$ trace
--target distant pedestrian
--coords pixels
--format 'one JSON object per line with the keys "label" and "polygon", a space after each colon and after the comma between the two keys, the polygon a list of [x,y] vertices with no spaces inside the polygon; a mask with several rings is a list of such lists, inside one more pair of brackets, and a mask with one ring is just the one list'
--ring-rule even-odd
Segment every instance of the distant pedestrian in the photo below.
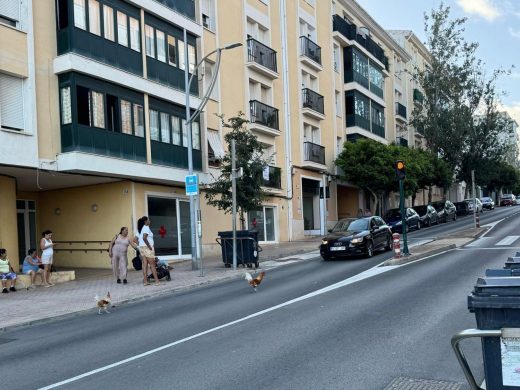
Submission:
{"label": "distant pedestrian", "polygon": [[357,217],[359,218],[363,217],[364,213],[363,215],[363,210],[360,208],[359,208],[357,213]]}
{"label": "distant pedestrian", "polygon": [[364,217],[368,217],[372,216],[372,214],[370,210],[371,209],[366,208],[364,212]]}
{"label": "distant pedestrian", "polygon": [[132,248],[137,249],[137,245],[135,244],[133,240],[128,237],[129,232],[127,227],[122,227],[119,232],[111,243],[109,247],[109,255],[111,259],[114,277],[116,278],[116,281],[119,285],[121,282],[121,278],[123,284],[127,284],[127,274],[128,260],[127,255],[128,247],[132,245]]}
{"label": "distant pedestrian", "polygon": [[150,266],[152,275],[153,275],[155,281],[155,285],[159,285],[159,279],[157,274],[156,265],[153,234],[149,226],[151,221],[147,216],[144,216],[138,220],[138,239],[139,251],[141,255],[143,264],[142,266],[143,274],[143,282],[144,286],[149,285],[147,277],[147,271],[148,265]]}
{"label": "distant pedestrian", "polygon": [[30,276],[31,284],[26,288],[34,288],[35,286],[36,275],[40,275],[43,286],[44,282],[44,278],[43,276],[44,270],[39,267],[40,264],[42,264],[40,260],[37,256],[37,252],[35,248],[30,248],[23,262],[22,269],[22,273]]}
{"label": "distant pedestrian", "polygon": [[53,262],[53,255],[54,251],[53,249],[55,245],[52,241],[52,231],[46,229],[42,234],[42,238],[40,242],[40,247],[42,251],[41,262],[44,266],[43,281],[45,287],[50,287],[55,285],[50,281],[51,277],[51,269]]}
{"label": "distant pedestrian", "polygon": [[[5,248],[0,248],[0,278],[2,286],[2,293],[8,293],[9,291],[16,292],[15,285],[17,276],[14,270],[11,265],[9,260],[7,257],[7,252]],[[9,287],[7,287],[7,281],[9,281]]]}

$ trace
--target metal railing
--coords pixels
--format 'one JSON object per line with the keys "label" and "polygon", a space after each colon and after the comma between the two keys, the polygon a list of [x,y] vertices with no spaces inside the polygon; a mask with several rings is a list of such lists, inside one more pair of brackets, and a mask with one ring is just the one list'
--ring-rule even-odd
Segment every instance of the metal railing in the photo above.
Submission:
{"label": "metal railing", "polygon": [[311,59],[315,62],[319,64],[321,64],[321,47],[307,37],[303,36],[300,36],[301,52],[301,54]]}
{"label": "metal railing", "polygon": [[396,140],[396,145],[406,147],[410,146],[409,145],[408,140],[403,137],[397,137]]}
{"label": "metal railing", "polygon": [[256,100],[250,100],[250,119],[251,123],[258,123],[273,129],[279,130],[279,110]]}
{"label": "metal railing", "polygon": [[310,161],[324,165],[325,165],[325,147],[309,142],[304,142],[304,161]]}
{"label": "metal railing", "polygon": [[266,187],[281,189],[281,168],[272,166],[269,166],[269,180],[264,178],[263,185]]}
{"label": "metal railing", "polygon": [[303,88],[302,91],[303,108],[309,108],[324,115],[324,100],[323,96],[319,94],[308,88]]}
{"label": "metal railing", "polygon": [[[83,251],[84,253],[95,251],[99,251],[100,253],[108,251],[108,247],[111,241],[97,240],[84,240],[82,241],[53,241],[57,246],[53,248],[54,252],[66,251],[73,252],[79,252]],[[87,247],[87,245],[97,245],[100,247],[95,248]],[[82,244],[86,247],[78,248],[79,244]],[[69,247],[66,248],[64,247],[68,244]]]}
{"label": "metal railing", "polygon": [[398,102],[396,102],[396,114],[406,119],[407,117],[407,107],[402,104]]}
{"label": "metal railing", "polygon": [[273,71],[273,72],[277,72],[277,66],[276,51],[256,40],[251,37],[247,39],[248,61],[255,62]]}

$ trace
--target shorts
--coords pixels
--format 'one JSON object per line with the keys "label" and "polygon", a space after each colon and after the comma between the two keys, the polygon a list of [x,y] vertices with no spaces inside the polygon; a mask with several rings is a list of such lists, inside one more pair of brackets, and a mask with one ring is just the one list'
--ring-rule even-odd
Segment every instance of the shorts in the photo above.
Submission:
{"label": "shorts", "polygon": [[140,255],[147,258],[155,258],[155,254],[154,250],[150,250],[148,247],[144,246],[145,247],[139,247]]}
{"label": "shorts", "polygon": [[42,255],[41,260],[42,264],[52,264],[53,262],[53,256],[52,254],[50,255]]}
{"label": "shorts", "polygon": [[10,273],[0,273],[0,280],[15,280],[17,278],[16,273],[12,272],[8,272]]}
{"label": "shorts", "polygon": [[24,272],[24,274],[29,275],[33,272],[37,274],[42,272],[44,271],[40,268],[36,269],[30,269]]}

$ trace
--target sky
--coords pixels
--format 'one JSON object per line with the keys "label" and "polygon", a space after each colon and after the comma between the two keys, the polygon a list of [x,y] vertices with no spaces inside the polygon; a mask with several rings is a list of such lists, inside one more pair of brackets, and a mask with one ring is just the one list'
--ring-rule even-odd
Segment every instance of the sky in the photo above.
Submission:
{"label": "sky", "polygon": [[[501,98],[504,107],[520,125],[520,0],[443,0],[444,4],[451,8],[451,14],[452,18],[467,17],[465,35],[466,41],[479,43],[477,56],[485,62],[488,74],[498,68],[511,69],[511,75],[503,76],[498,84],[498,88],[507,94]],[[391,29],[412,30],[424,43],[425,39],[424,26],[424,13],[429,11],[433,8],[438,9],[442,0],[356,0],[384,29]]]}

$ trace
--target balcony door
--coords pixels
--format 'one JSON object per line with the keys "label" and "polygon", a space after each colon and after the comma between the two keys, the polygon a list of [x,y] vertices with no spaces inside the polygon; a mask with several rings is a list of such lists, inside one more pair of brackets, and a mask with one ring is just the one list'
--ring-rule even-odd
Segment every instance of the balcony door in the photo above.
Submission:
{"label": "balcony door", "polygon": [[248,212],[248,226],[249,230],[258,231],[258,238],[259,242],[273,242],[277,241],[276,236],[276,211],[275,207],[268,206],[264,206],[264,207]]}

